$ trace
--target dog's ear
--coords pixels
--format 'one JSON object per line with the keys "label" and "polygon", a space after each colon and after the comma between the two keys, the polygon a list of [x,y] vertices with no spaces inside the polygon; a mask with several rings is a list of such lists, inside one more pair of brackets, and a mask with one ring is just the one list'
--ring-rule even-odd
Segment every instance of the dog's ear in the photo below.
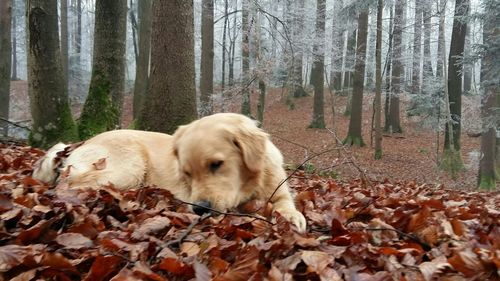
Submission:
{"label": "dog's ear", "polygon": [[172,136],[173,136],[173,153],[175,157],[178,157],[178,144],[179,140],[185,132],[188,129],[186,128],[190,125],[181,125],[183,126],[179,126]]}
{"label": "dog's ear", "polygon": [[242,154],[242,158],[244,163],[248,169],[252,172],[257,173],[261,171],[265,160],[266,143],[268,140],[268,135],[256,126],[254,122],[250,120],[246,120],[237,127],[234,133],[234,137],[233,142],[240,150]]}

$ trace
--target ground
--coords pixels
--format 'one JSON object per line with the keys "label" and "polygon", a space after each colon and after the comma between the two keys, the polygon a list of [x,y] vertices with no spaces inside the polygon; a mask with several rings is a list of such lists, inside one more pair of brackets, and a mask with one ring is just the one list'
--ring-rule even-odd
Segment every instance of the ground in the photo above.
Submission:
{"label": "ground", "polygon": [[[436,151],[442,152],[443,134],[439,135],[439,146],[436,145],[437,137],[435,129],[421,125],[426,121],[419,117],[407,117],[402,106],[401,118],[404,134],[384,134],[383,143],[383,156],[381,160],[373,160],[373,149],[370,145],[370,131],[373,95],[369,94],[364,98],[363,111],[363,138],[367,146],[360,148],[350,148],[346,150],[333,150],[311,159],[309,168],[337,178],[347,180],[359,177],[361,169],[369,178],[381,180],[385,178],[431,184],[454,188],[474,189],[476,185],[480,144],[480,138],[468,136],[469,132],[477,127],[477,111],[478,107],[474,98],[464,97],[464,127],[462,139],[462,156],[467,169],[454,178],[439,170],[436,160]],[[349,118],[343,115],[346,102],[346,97],[335,96],[335,118],[332,119],[331,95],[326,93],[325,119],[328,129],[307,129],[312,117],[312,96],[296,99],[294,109],[290,110],[284,101],[282,89],[270,89],[267,98],[263,128],[271,134],[273,140],[283,153],[286,161],[291,166],[301,163],[308,157],[335,147],[335,135],[341,141],[347,134]],[[12,101],[11,120],[18,122],[29,120],[29,113],[26,81],[12,81]],[[131,95],[126,95],[123,118],[123,128],[128,127],[132,120],[132,104]],[[229,110],[239,111],[238,97],[229,102]],[[257,90],[253,92],[252,101],[252,112],[256,113]],[[80,113],[81,106],[75,104],[72,109],[76,117]],[[403,98],[403,102],[407,105],[407,98]]]}

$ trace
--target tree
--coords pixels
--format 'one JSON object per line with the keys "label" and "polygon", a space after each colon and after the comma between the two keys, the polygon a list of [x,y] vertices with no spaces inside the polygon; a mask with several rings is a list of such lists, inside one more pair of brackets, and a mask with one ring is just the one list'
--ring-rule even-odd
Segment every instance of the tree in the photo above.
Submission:
{"label": "tree", "polygon": [[134,119],[138,118],[146,91],[149,83],[150,52],[151,44],[151,30],[152,0],[140,0],[138,9],[139,27],[138,35],[139,39],[138,50],[138,55],[134,88],[133,107],[133,113]]}
{"label": "tree", "polygon": [[61,23],[60,22],[61,42],[61,52],[63,72],[63,79],[65,80],[65,84],[68,85],[68,69],[69,65],[68,62],[69,58],[68,49],[68,42],[69,38],[68,33],[68,0],[61,0],[60,3],[61,3],[60,10],[61,11],[60,15],[60,19]]}
{"label": "tree", "polygon": [[127,4],[126,0],[109,1],[103,0],[97,0],[96,5],[92,75],[88,95],[84,105],[80,119],[79,128],[80,138],[86,139],[92,136],[105,131],[115,129],[120,126],[120,120],[123,103],[124,86],[126,23]]}
{"label": "tree", "polygon": [[374,159],[382,159],[382,140],[381,117],[381,97],[382,71],[381,60],[382,38],[382,24],[383,4],[383,0],[378,0],[377,9],[376,37],[376,66],[375,91],[374,107],[375,115],[374,113],[375,133],[375,146]]}
{"label": "tree", "polygon": [[498,74],[500,70],[500,66],[498,63],[498,50],[500,50],[500,13],[498,9],[498,1],[488,0],[483,2],[485,14],[483,17],[483,39],[481,69],[481,90],[483,97],[482,99],[483,103],[481,112],[483,124],[483,128],[481,136],[481,156],[478,177],[478,187],[484,189],[495,190],[496,182],[500,177],[500,170],[496,170],[500,164],[498,157],[499,153],[499,140],[496,136],[498,128],[500,128],[500,114],[498,114],[500,109],[500,90]]}
{"label": "tree", "polygon": [[402,51],[403,47],[402,42],[403,14],[405,7],[405,0],[395,0],[395,12],[393,39],[393,55],[392,62],[393,64],[391,85],[392,89],[389,102],[390,103],[389,110],[389,123],[386,119],[386,131],[398,133],[403,132],[400,123],[400,102],[399,98],[402,91],[401,75],[403,70],[402,55]]}
{"label": "tree", "polygon": [[422,4],[420,0],[415,0],[415,10],[414,8],[415,14],[414,29],[413,52],[413,59],[412,82],[412,94],[420,94],[420,78],[421,46],[421,42],[422,20]]}
{"label": "tree", "polygon": [[[0,118],[9,119],[10,90],[11,70],[11,28],[12,6],[12,0],[3,0],[0,4]],[[8,132],[8,123],[5,121],[0,119],[0,134],[7,136]]]}
{"label": "tree", "polygon": [[[352,86],[352,82],[354,66],[355,57],[356,41],[356,25],[350,22],[348,25],[349,27],[347,30],[347,45],[346,54],[344,60],[344,79],[343,86],[344,94],[346,95],[350,94],[350,91]],[[350,114],[350,104],[348,103],[345,116]]]}
{"label": "tree", "polygon": [[221,62],[222,69],[221,73],[222,77],[221,82],[221,92],[223,93],[225,89],[226,66],[226,54],[228,51],[226,45],[229,21],[229,17],[228,12],[229,4],[228,0],[224,0],[224,16],[223,35],[221,52],[222,58],[222,64]]}
{"label": "tree", "polygon": [[311,74],[314,90],[313,112],[312,121],[309,127],[312,128],[325,128],[324,113],[324,56],[325,34],[325,22],[326,4],[325,0],[317,0],[315,39],[313,50],[313,58],[314,60]]}
{"label": "tree", "polygon": [[181,0],[153,1],[153,15],[151,43],[151,69],[150,82],[142,110],[137,123],[139,129],[169,133],[173,133],[179,125],[189,123],[197,118],[194,61],[194,37],[193,14],[193,2]]}
{"label": "tree", "polygon": [[292,18],[293,22],[292,27],[292,39],[295,44],[294,49],[292,61],[293,69],[291,69],[292,75],[293,96],[296,98],[307,96],[307,94],[303,86],[303,76],[302,72],[303,66],[303,61],[304,45],[302,42],[303,38],[304,20],[303,14],[305,10],[305,5],[304,0],[300,0],[298,1],[292,1],[295,7],[292,12]]}
{"label": "tree", "polygon": [[464,17],[468,14],[469,4],[469,0],[456,0],[452,34],[450,46],[448,69],[448,89],[449,111],[452,122],[446,124],[442,168],[453,173],[461,169],[463,165],[460,153],[461,115],[462,77],[463,65],[460,60],[460,57],[463,56],[466,31],[467,27]]}
{"label": "tree", "polygon": [[341,89],[342,79],[342,65],[343,49],[343,45],[341,45],[342,40],[343,28],[341,20],[341,11],[343,3],[342,4],[343,0],[334,1],[334,5],[333,12],[334,16],[332,22],[332,57],[330,77],[330,85],[331,89],[339,93]]}
{"label": "tree", "polygon": [[[424,35],[424,52],[423,57],[424,55],[423,66],[423,78],[426,80],[433,76],[432,63],[432,59],[430,47],[430,39],[432,30],[431,19],[431,5],[430,0],[421,0],[423,7],[423,13]],[[443,0],[441,1],[447,1]]]}
{"label": "tree", "polygon": [[213,69],[214,63],[213,59],[214,55],[214,0],[202,0],[202,6],[201,45],[201,55],[200,78],[200,112],[201,116],[206,116],[212,114],[213,74]]}
{"label": "tree", "polygon": [[17,15],[16,11],[15,0],[12,0],[12,35],[14,35],[15,36],[11,36],[12,42],[12,48],[11,53],[12,51],[12,59],[11,63],[12,65],[11,80],[18,80],[17,65],[18,64],[17,59],[17,49],[16,51],[17,45],[17,38],[16,34],[17,20]]}
{"label": "tree", "polygon": [[343,144],[361,146],[365,146],[362,137],[362,109],[364,85],[367,37],[368,21],[368,8],[363,7],[358,16],[358,26],[357,41],[355,65],[355,71],[353,77],[353,88],[351,104],[352,104],[351,111],[352,109],[349,127],[348,134]]}
{"label": "tree", "polygon": [[385,93],[384,119],[385,117],[384,131],[388,131],[390,124],[390,111],[391,85],[391,74],[392,56],[393,50],[392,46],[393,42],[394,24],[393,15],[393,5],[389,5],[389,15],[390,20],[388,34],[389,32],[388,44],[388,48],[386,61],[385,66],[386,64],[385,74],[386,72],[385,83]]}
{"label": "tree", "polygon": [[46,148],[59,141],[73,141],[77,139],[77,131],[71,113],[69,105],[66,85],[63,78],[58,28],[57,1],[29,0],[27,5],[28,41],[28,85],[31,113],[33,121],[32,128],[29,138],[31,145]]}
{"label": "tree", "polygon": [[250,116],[251,114],[250,99],[250,92],[248,88],[250,79],[249,61],[249,50],[250,46],[249,43],[249,39],[251,27],[249,24],[249,0],[242,0],[242,36],[241,51],[243,86],[242,93],[243,101],[242,99],[241,113],[245,115]]}

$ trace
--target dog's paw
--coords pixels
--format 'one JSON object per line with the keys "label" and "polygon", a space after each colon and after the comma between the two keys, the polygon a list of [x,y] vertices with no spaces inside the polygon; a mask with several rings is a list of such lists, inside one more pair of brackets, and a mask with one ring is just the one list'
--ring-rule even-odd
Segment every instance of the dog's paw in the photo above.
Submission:
{"label": "dog's paw", "polygon": [[300,212],[294,209],[279,209],[281,210],[277,210],[282,216],[294,225],[295,225],[297,229],[300,233],[304,233],[306,231],[306,227],[307,225],[306,220],[303,214]]}

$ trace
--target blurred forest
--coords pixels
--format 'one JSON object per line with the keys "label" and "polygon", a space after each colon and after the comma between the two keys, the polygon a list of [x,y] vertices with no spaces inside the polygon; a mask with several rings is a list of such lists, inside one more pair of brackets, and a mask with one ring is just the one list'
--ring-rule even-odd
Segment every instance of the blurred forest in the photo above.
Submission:
{"label": "blurred forest", "polygon": [[0,135],[2,140],[28,140],[31,146],[46,148],[59,141],[79,141],[108,130],[130,128],[171,133],[180,125],[213,113],[228,111],[239,112],[259,120],[283,152],[290,166],[299,165],[307,172],[338,178],[356,177],[361,173],[381,179],[388,178],[445,184],[449,187],[497,189],[500,179],[500,1],[496,0],[217,0],[174,1],[130,0],[106,1],[102,0],[1,0],[0,5]]}

